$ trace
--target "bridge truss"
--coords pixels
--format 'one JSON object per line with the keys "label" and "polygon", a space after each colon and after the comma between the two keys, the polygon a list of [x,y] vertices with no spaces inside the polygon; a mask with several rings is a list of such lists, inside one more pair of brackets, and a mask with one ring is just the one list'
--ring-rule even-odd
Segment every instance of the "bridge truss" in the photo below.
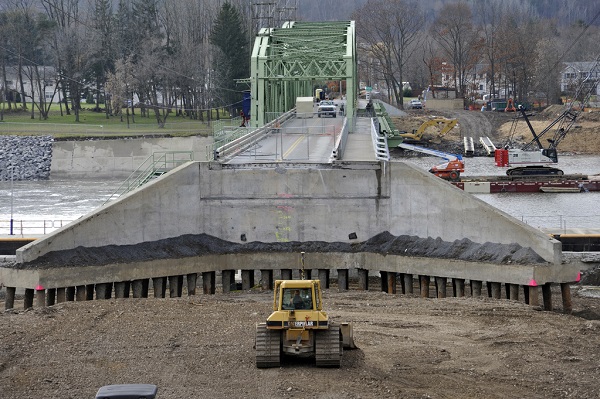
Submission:
{"label": "bridge truss", "polygon": [[346,113],[349,119],[349,126],[353,126],[351,118],[353,118],[358,87],[356,46],[354,21],[326,22],[317,23],[288,21],[280,28],[262,28],[256,38],[251,58],[251,126],[259,127],[269,122],[267,115],[281,114],[295,107],[297,97],[314,97],[315,86],[320,86],[326,81],[339,81],[338,86],[345,80],[346,93]]}

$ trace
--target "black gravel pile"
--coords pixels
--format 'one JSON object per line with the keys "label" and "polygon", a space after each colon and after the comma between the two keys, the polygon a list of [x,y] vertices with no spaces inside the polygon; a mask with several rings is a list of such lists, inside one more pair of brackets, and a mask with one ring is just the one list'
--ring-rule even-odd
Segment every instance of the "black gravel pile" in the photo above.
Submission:
{"label": "black gravel pile", "polygon": [[501,264],[535,264],[548,263],[531,248],[524,248],[517,244],[475,243],[467,239],[457,240],[453,242],[447,242],[440,239],[426,238],[405,235],[395,236],[386,231],[360,243],[324,242],[319,241],[301,242],[267,242],[233,243],[205,234],[187,235],[151,242],[146,242],[134,245],[115,245],[88,248],[80,247],[70,250],[51,252],[29,263],[15,264],[14,268],[25,269],[46,268],[53,267],[94,266],[118,263],[127,263],[160,259],[173,259],[215,254],[252,253],[316,253],[339,252],[358,253],[362,252],[377,253],[384,255],[394,255],[443,258]]}

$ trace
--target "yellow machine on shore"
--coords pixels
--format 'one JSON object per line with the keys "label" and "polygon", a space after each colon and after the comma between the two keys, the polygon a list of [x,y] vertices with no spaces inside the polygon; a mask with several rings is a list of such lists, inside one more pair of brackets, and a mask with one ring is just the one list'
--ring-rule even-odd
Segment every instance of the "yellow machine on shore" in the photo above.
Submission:
{"label": "yellow machine on shore", "polygon": [[279,367],[281,360],[282,354],[313,356],[318,367],[340,367],[344,347],[349,348],[355,348],[353,337],[353,328],[351,323],[333,323],[322,308],[322,297],[320,280],[276,280],[274,289],[273,312],[268,318],[266,323],[257,323],[256,328],[255,346],[256,352],[256,366],[260,368]]}
{"label": "yellow machine on shore", "polygon": [[421,143],[424,134],[426,130],[430,127],[436,127],[440,128],[437,134],[433,138],[429,140],[430,142],[437,143],[441,142],[441,138],[454,128],[458,123],[457,119],[434,118],[423,123],[419,128],[415,130],[411,133],[402,132],[398,135],[402,137],[405,143]]}

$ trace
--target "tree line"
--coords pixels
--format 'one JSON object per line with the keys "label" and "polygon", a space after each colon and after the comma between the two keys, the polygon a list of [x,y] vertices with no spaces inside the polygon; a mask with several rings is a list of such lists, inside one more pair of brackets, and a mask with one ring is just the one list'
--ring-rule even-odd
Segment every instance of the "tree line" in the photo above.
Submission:
{"label": "tree line", "polygon": [[[7,82],[7,68],[13,68],[21,85],[10,92],[7,84],[3,84],[2,97],[8,108],[27,109],[29,100],[32,119],[36,110],[43,119],[48,118],[51,102],[44,94],[44,85],[53,86],[60,94],[62,110],[79,121],[82,94],[88,90],[95,100],[94,110],[106,112],[107,118],[138,102],[142,113],[148,112],[154,116],[159,126],[163,126],[169,114],[176,113],[196,119],[210,117],[209,109],[230,106],[242,99],[241,91],[248,88],[236,84],[236,79],[249,78],[249,30],[253,26],[245,17],[249,13],[247,1],[193,0],[8,0],[0,9],[0,59],[3,82]],[[26,92],[22,84],[27,81],[31,83],[32,92]]]}
{"label": "tree line", "polygon": [[[564,15],[566,9],[556,6],[553,15],[546,8],[535,7],[537,2],[503,0],[459,1],[443,2],[432,16],[432,10],[422,7],[423,1],[403,0],[368,0],[351,16],[356,22],[363,76],[385,82],[389,97],[402,107],[403,81],[410,81],[412,88],[420,92],[427,88],[435,89],[441,85],[442,75],[447,74],[458,99],[474,100],[474,75],[488,76],[488,94],[509,93],[517,101],[540,100],[548,104],[558,101],[560,97],[559,76],[565,61],[594,61],[598,55],[600,9],[585,2],[579,2],[579,12],[569,8],[572,15],[585,15],[585,19],[577,19],[567,23],[556,16]],[[538,9],[547,11],[539,14]]]}

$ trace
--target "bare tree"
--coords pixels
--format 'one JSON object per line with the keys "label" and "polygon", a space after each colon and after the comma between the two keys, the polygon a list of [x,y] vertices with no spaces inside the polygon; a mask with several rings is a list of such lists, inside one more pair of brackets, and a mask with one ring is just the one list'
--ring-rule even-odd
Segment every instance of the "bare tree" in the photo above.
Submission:
{"label": "bare tree", "polygon": [[417,3],[412,1],[398,0],[369,0],[364,7],[358,10],[354,15],[356,19],[357,34],[360,40],[368,50],[372,57],[377,59],[385,80],[392,89],[395,100],[399,107],[403,109],[403,81],[405,70],[413,52],[417,47],[413,45],[418,39],[424,21],[424,17]]}
{"label": "bare tree", "polygon": [[443,6],[431,29],[432,34],[434,38],[441,47],[444,54],[448,59],[452,66],[452,70],[454,85],[457,91],[457,97],[464,97],[468,78],[467,73],[478,61],[480,48],[481,50],[482,43],[474,26],[472,20],[472,13],[470,8],[466,2],[462,1],[456,3],[449,3]]}

